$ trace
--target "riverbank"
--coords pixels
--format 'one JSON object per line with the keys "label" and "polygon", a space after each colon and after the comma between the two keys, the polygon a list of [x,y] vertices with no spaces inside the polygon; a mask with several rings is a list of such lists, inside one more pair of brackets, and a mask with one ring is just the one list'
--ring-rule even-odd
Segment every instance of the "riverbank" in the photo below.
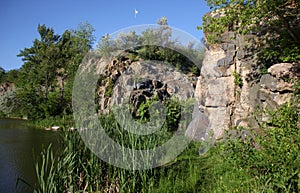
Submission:
{"label": "riverbank", "polygon": [[66,115],[61,117],[59,116],[53,117],[49,117],[44,119],[34,120],[28,120],[28,126],[35,127],[40,129],[51,130],[53,126],[54,127],[59,127],[60,130],[67,130],[75,126],[74,125],[73,115]]}

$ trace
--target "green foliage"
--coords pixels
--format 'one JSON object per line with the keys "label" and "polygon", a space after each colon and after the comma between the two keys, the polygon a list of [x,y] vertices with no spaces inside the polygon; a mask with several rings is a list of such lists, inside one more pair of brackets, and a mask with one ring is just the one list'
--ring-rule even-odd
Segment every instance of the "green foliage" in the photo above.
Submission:
{"label": "green foliage", "polygon": [[268,46],[264,47],[264,49],[259,53],[259,57],[266,63],[285,62],[296,62],[300,60],[300,46],[296,44],[295,43],[293,39],[288,38],[288,34],[282,32],[279,37],[267,39],[267,42]]}
{"label": "green foliage", "polygon": [[39,25],[38,28],[40,39],[35,39],[33,43],[32,47],[21,50],[18,56],[23,58],[24,64],[18,72],[17,80],[15,81],[17,89],[17,97],[22,107],[23,115],[27,115],[29,119],[41,119],[53,116],[67,114],[71,113],[71,95],[75,74],[82,59],[89,50],[94,39],[93,33],[94,29],[87,23],[79,25],[78,29],[71,31],[67,30],[61,35],[56,35],[53,29],[49,28],[44,25]]}
{"label": "green foliage", "polygon": [[[37,190],[46,191],[39,186],[46,187],[51,187],[59,192],[83,192],[81,191],[96,192],[117,191],[118,188],[121,192],[146,192],[151,184],[153,185],[154,182],[159,175],[159,171],[154,169],[148,170],[134,171],[126,170],[112,166],[109,164],[101,160],[88,149],[77,132],[65,132],[63,136],[61,147],[62,150],[56,158],[56,160],[51,159],[47,162],[47,157],[51,157],[52,153],[48,151],[45,157],[42,153],[42,163],[49,163],[39,166],[41,165],[36,164],[37,170],[37,175],[44,176],[45,165],[54,169],[48,172],[47,179],[42,178],[38,178],[38,185]],[[124,130],[117,125],[113,115],[100,118],[101,122],[107,134],[117,142],[123,142],[122,144],[134,146],[131,148],[142,149],[144,145],[150,145],[155,146],[162,140],[164,140],[165,136],[161,134],[144,138],[138,136],[136,137],[131,133],[124,134]],[[55,167],[51,167],[54,163]]]}
{"label": "green foliage", "polygon": [[[174,98],[171,99],[166,101],[166,123],[168,127],[169,130],[174,131],[178,129],[179,124],[181,117],[183,109],[181,105],[180,101]],[[190,107],[191,109],[191,106]]]}
{"label": "green foliage", "polygon": [[110,97],[112,94],[114,86],[114,82],[113,84],[112,80],[108,79],[107,83],[105,85],[105,92],[104,96],[106,97]]}
{"label": "green foliage", "polygon": [[[174,131],[178,130],[180,121],[188,121],[191,120],[191,117],[186,117],[182,120],[181,119],[181,115],[190,115],[192,114],[191,109],[193,109],[194,101],[194,100],[179,101],[179,100],[173,97],[163,101],[161,101],[166,114],[164,127],[169,131]],[[139,121],[144,122],[150,121],[150,119],[155,120],[159,119],[156,117],[162,116],[162,112],[160,112],[157,108],[155,112],[150,113],[150,106],[155,105],[155,103],[159,102],[159,101],[158,97],[154,97],[151,99],[146,100],[146,102],[141,103],[137,110],[137,115],[139,115],[135,118]],[[182,123],[183,125],[187,123]]]}
{"label": "green foliage", "polygon": [[120,33],[115,39],[111,39],[110,35],[108,34],[102,37],[97,46],[97,50],[102,56],[106,58],[110,58],[115,52],[120,51],[128,51],[130,54],[130,60],[135,61],[140,58],[144,60],[153,60],[162,61],[170,64],[174,66],[178,66],[181,71],[185,73],[191,73],[197,76],[200,74],[200,70],[198,68],[201,66],[205,50],[203,46],[197,45],[193,42],[189,42],[189,45],[187,46],[179,44],[174,40],[172,38],[172,30],[167,24],[167,18],[164,17],[158,20],[159,28],[157,29],[147,29],[141,32],[141,36],[135,32],[124,33]]}
{"label": "green foliage", "polygon": [[234,80],[234,84],[240,87],[244,86],[243,85],[243,81],[240,74],[236,71],[233,72]]}
{"label": "green foliage", "polygon": [[[152,60],[163,61],[175,67],[178,67],[178,70],[182,71],[184,73],[191,73],[196,76],[200,75],[200,69],[199,67],[201,66],[204,54],[204,49],[190,48],[186,48],[182,46],[178,46],[178,50],[180,50],[180,52],[167,47],[153,46],[155,45],[151,46],[147,45],[149,46],[144,46],[137,48],[138,56],[141,58],[145,60]],[[196,63],[195,63],[189,59],[192,58],[196,58]]]}
{"label": "green foliage", "polygon": [[133,32],[124,33],[120,33],[116,39],[115,42],[116,47],[121,50],[126,50],[133,49],[140,44],[140,38],[138,34],[135,33],[137,32],[131,31]]}
{"label": "green foliage", "polygon": [[[228,133],[228,137],[214,145],[206,154],[200,156],[198,152],[203,144],[192,142],[186,150],[174,160],[166,165],[151,169],[134,171],[117,168],[100,160],[85,146],[78,133],[74,132],[63,133],[61,148],[56,157],[47,149],[46,153],[42,153],[42,160],[36,165],[38,177],[37,192],[46,192],[51,189],[61,192],[80,192],[84,191],[93,192],[105,192],[109,191],[122,192],[245,192],[300,192],[300,155],[299,151],[300,137],[298,109],[294,104],[286,104],[275,112],[268,112],[272,119],[262,124],[260,131],[243,128],[234,128],[232,134]],[[116,121],[113,115],[99,117],[106,133],[116,142],[130,148],[141,149],[158,146],[170,138],[171,133],[164,129],[153,135],[140,136],[125,131]]]}
{"label": "green foliage", "polygon": [[144,122],[149,121],[150,118],[149,107],[155,103],[155,102],[160,101],[156,98],[155,98],[151,100],[146,100],[146,102],[142,102],[139,106],[137,110],[137,113],[135,113],[139,116],[136,117],[139,121]]}
{"label": "green foliage", "polygon": [[[216,185],[222,182],[221,186],[226,187],[226,192],[233,191],[236,187],[240,192],[241,188],[246,188],[241,192],[246,192],[250,190],[257,192],[298,192],[300,187],[299,175],[300,173],[300,156],[299,151],[300,131],[296,124],[300,124],[298,110],[294,105],[286,104],[275,112],[269,112],[271,119],[264,124],[261,132],[257,133],[248,129],[236,128],[237,132],[243,134],[239,136],[231,136],[234,137],[218,144],[216,153],[223,161],[221,168],[229,167],[231,175],[227,178],[224,174],[218,174],[223,176],[224,179],[217,177]],[[241,186],[239,187],[237,182],[233,187],[228,185],[230,178],[237,175],[242,175],[245,179],[241,181]],[[227,182],[227,187],[222,184]],[[226,171],[221,172],[229,173]]]}
{"label": "green foliage", "polygon": [[262,75],[270,73],[268,72],[268,68],[265,66],[260,69],[260,74]]}
{"label": "green foliage", "polygon": [[[41,160],[37,160],[36,165],[36,173],[38,177],[38,183],[35,188],[35,192],[49,192],[53,191],[60,192],[84,192],[82,191],[92,192],[178,192],[179,188],[183,192],[189,191],[196,192],[200,189],[196,185],[200,182],[202,170],[200,169],[204,163],[203,159],[197,155],[200,144],[192,143],[180,157],[167,165],[156,168],[145,170],[139,170],[133,171],[115,167],[101,160],[86,147],[78,132],[63,132],[62,136],[60,149],[55,156],[50,147],[41,154]],[[130,148],[137,149],[144,149],[158,146],[166,142],[172,134],[165,129],[161,128],[153,134],[144,136],[140,135],[135,135],[120,127],[112,114],[100,118],[101,123],[107,134],[116,142]]]}
{"label": "green foliage", "polygon": [[293,95],[294,93],[294,97],[296,102],[295,103],[299,102],[300,98],[300,81],[299,79],[296,83],[295,81],[294,88],[295,89]]}
{"label": "green foliage", "polygon": [[5,71],[1,66],[0,69],[0,84],[3,83],[15,83],[17,81],[19,73],[19,70],[13,69],[14,70]]}
{"label": "green foliage", "polygon": [[110,35],[108,34],[104,36],[103,35],[100,41],[98,42],[97,46],[97,50],[100,54],[103,57],[109,59],[111,56],[113,51],[114,52],[116,49],[115,42],[112,40],[111,39]]}
{"label": "green foliage", "polygon": [[21,110],[20,109],[20,105],[19,101],[16,96],[16,90],[14,86],[13,88],[9,89],[2,95],[0,95],[0,112],[2,113],[2,117],[18,117],[22,116],[20,114]]}
{"label": "green foliage", "polygon": [[200,75],[200,70],[198,66],[193,66],[189,68],[189,70],[192,74],[196,75]]}
{"label": "green foliage", "polygon": [[299,14],[298,12],[300,4],[298,1],[292,0],[264,1],[248,0],[250,1],[238,0],[225,1],[221,0],[206,0],[207,4],[213,11],[203,17],[203,26],[198,28],[203,28],[207,36],[207,38],[210,43],[218,43],[220,40],[220,35],[227,30],[231,30],[241,34],[253,34],[268,35],[262,38],[267,42],[260,41],[260,59],[266,62],[292,62],[299,61],[300,55],[300,39]]}
{"label": "green foliage", "polygon": [[47,193],[56,192],[58,191],[57,186],[55,186],[56,175],[55,172],[56,170],[54,161],[54,157],[51,146],[50,144],[47,149],[44,150],[41,154],[41,163],[36,162],[36,167],[37,179],[39,183],[38,182],[37,187],[35,187],[34,193]]}
{"label": "green foliage", "polygon": [[18,79],[20,71],[18,70],[12,69],[14,70],[10,70],[5,73],[5,76],[4,81],[6,82],[15,83]]}
{"label": "green foliage", "polygon": [[207,168],[207,164],[208,158],[205,156],[198,156],[198,150],[201,145],[202,144],[198,143],[192,142],[186,150],[175,160],[167,165],[160,168],[161,171],[157,181],[158,181],[152,189],[149,188],[148,192],[159,193],[163,192],[166,193],[184,193],[188,192],[193,193],[201,192],[201,184],[203,180],[204,176],[204,172]]}
{"label": "green foliage", "polygon": [[74,38],[76,38],[77,48],[79,48],[82,52],[86,52],[92,49],[92,45],[96,39],[96,38],[93,34],[95,31],[94,27],[86,21],[82,23],[79,23],[77,29],[70,31],[74,34]]}
{"label": "green foliage", "polygon": [[129,59],[134,62],[139,60],[139,56],[138,55],[134,53],[130,53],[129,55]]}

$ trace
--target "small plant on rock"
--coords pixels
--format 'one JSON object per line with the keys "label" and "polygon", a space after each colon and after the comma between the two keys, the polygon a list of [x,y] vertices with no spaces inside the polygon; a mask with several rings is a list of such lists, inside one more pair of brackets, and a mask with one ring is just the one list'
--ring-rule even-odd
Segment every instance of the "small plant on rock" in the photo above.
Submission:
{"label": "small plant on rock", "polygon": [[234,80],[234,84],[240,87],[244,86],[243,85],[243,83],[241,75],[236,71],[233,72]]}

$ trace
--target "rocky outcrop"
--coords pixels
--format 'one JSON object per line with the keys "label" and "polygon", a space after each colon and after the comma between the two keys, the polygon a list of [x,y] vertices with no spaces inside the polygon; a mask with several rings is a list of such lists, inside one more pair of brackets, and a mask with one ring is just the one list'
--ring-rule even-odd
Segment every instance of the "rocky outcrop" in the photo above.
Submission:
{"label": "rocky outcrop", "polygon": [[[108,61],[101,58],[94,58],[89,63],[97,63],[95,70],[100,74],[96,93],[98,108],[98,114],[104,113],[108,113],[113,106],[117,106],[121,104],[128,103],[134,106],[133,112],[133,116],[139,117],[137,110],[140,104],[154,97],[158,97],[161,102],[173,96],[181,100],[196,96],[199,106],[199,111],[195,106],[191,124],[190,123],[186,134],[196,140],[201,140],[208,131],[213,130],[215,138],[220,138],[224,135],[224,131],[230,128],[237,126],[249,127],[254,128],[258,127],[257,120],[265,120],[269,118],[258,114],[254,118],[253,113],[258,110],[275,109],[280,105],[290,100],[294,90],[293,83],[300,78],[300,64],[281,63],[272,65],[269,69],[262,69],[257,58],[258,38],[254,35],[237,35],[232,32],[227,32],[222,35],[220,44],[208,45],[203,62],[201,70],[201,76],[197,78],[178,71],[173,67],[162,62],[135,60],[131,60],[130,53],[124,52]],[[192,84],[197,79],[196,86]]]}
{"label": "rocky outcrop", "polygon": [[[257,50],[258,38],[253,35],[240,36],[232,32],[225,32],[221,38],[221,44],[208,45],[200,75],[196,88],[196,95],[200,103],[200,108],[208,117],[216,138],[221,138],[226,129],[237,126],[242,126],[257,127],[257,123],[252,114],[258,109],[275,109],[280,105],[286,102],[290,99],[294,89],[292,85],[300,76],[300,64],[281,63],[272,65],[265,73],[260,67],[257,57]],[[268,117],[257,117],[264,120]]]}
{"label": "rocky outcrop", "polygon": [[143,103],[154,98],[155,97],[160,101],[165,101],[171,97],[171,96],[167,89],[167,84],[165,84],[158,80],[153,80],[150,79],[140,82],[135,85],[134,86],[133,90],[130,95],[129,99],[129,103],[133,105],[134,106],[132,114],[136,119],[140,116],[138,111],[138,107]]}
{"label": "rocky outcrop", "polygon": [[11,91],[12,90],[14,86],[13,83],[6,82],[1,84],[0,85],[0,96],[3,96],[7,91]]}
{"label": "rocky outcrop", "polygon": [[156,97],[161,101],[165,100],[172,97],[175,97],[182,100],[194,97],[194,86],[191,82],[198,78],[180,72],[174,67],[163,62],[155,61],[146,61],[142,60],[134,61],[130,60],[128,53],[125,52],[114,58],[110,61],[99,60],[97,66],[100,67],[98,70],[100,74],[100,79],[98,84],[98,88],[96,93],[98,98],[99,114],[104,113],[108,113],[113,106],[119,105],[128,102],[134,106],[134,112],[136,112],[140,104],[151,98]]}
{"label": "rocky outcrop", "polygon": [[[96,87],[96,100],[98,115],[112,112],[121,123],[125,120],[130,124],[133,118],[147,118],[154,119],[154,121],[147,122],[147,128],[152,128],[152,124],[162,123],[170,121],[171,122],[170,130],[175,130],[179,128],[187,129],[185,134],[193,140],[203,140],[207,137],[209,121],[205,115],[199,110],[198,105],[192,106],[195,101],[189,100],[195,98],[195,88],[197,83],[198,77],[191,72],[184,73],[177,68],[169,64],[162,61],[154,61],[138,59],[133,61],[126,51],[108,60],[91,54],[90,58],[86,58],[85,62],[81,69],[82,71],[86,71],[89,77],[89,73],[94,74],[99,78]],[[173,117],[172,111],[171,115],[166,113],[166,105],[171,104],[173,100],[176,104],[180,103],[180,118],[182,119],[175,123],[169,120]],[[145,116],[145,111],[139,109],[140,105],[148,100],[153,100],[162,102],[155,103],[149,107],[149,111]],[[81,93],[79,94],[81,99],[83,100]],[[176,99],[169,101],[170,98]],[[84,78],[79,81],[85,81]],[[89,84],[85,86],[89,87]]]}

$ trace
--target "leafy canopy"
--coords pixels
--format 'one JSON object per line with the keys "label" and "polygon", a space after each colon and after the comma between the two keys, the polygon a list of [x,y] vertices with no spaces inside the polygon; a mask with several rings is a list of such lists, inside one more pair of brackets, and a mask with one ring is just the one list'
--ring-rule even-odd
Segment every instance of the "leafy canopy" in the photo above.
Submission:
{"label": "leafy canopy", "polygon": [[17,96],[21,103],[23,114],[28,116],[31,119],[36,119],[65,114],[69,114],[71,111],[71,92],[76,71],[84,56],[91,48],[91,46],[95,38],[93,35],[94,29],[89,23],[83,23],[79,25],[78,29],[71,31],[67,30],[61,35],[57,35],[52,28],[50,28],[45,25],[38,25],[38,30],[40,38],[34,40],[33,44],[30,48],[26,48],[20,51],[19,57],[22,57],[24,63],[20,70],[18,81],[16,82],[17,92]]}
{"label": "leafy canopy", "polygon": [[[140,33],[133,31],[126,33],[120,33],[116,38],[112,39],[110,34],[103,35],[97,45],[97,52],[102,56],[106,58],[112,57],[114,53],[118,54],[118,51],[129,51],[132,60],[137,60],[140,58],[144,60],[154,60],[163,61],[168,63],[174,66],[180,70],[184,72],[191,72],[195,75],[200,74],[199,69],[201,66],[204,55],[205,49],[202,45],[195,42],[191,42],[187,45],[183,45],[176,39],[172,36],[172,28],[168,24],[168,20],[166,17],[162,17],[156,23],[160,26],[156,29],[148,28]],[[189,58],[196,59],[192,62]]]}
{"label": "leafy canopy", "polygon": [[300,60],[300,5],[299,0],[275,0],[277,1],[269,0],[205,0],[212,11],[203,17],[203,26],[198,28],[203,28],[206,34],[208,34],[208,40],[210,43],[218,41],[221,34],[228,30],[234,30],[241,34],[248,34],[250,33],[258,35],[264,35],[265,44],[261,47],[263,51],[262,56],[266,60],[272,60],[275,62],[295,62]]}

